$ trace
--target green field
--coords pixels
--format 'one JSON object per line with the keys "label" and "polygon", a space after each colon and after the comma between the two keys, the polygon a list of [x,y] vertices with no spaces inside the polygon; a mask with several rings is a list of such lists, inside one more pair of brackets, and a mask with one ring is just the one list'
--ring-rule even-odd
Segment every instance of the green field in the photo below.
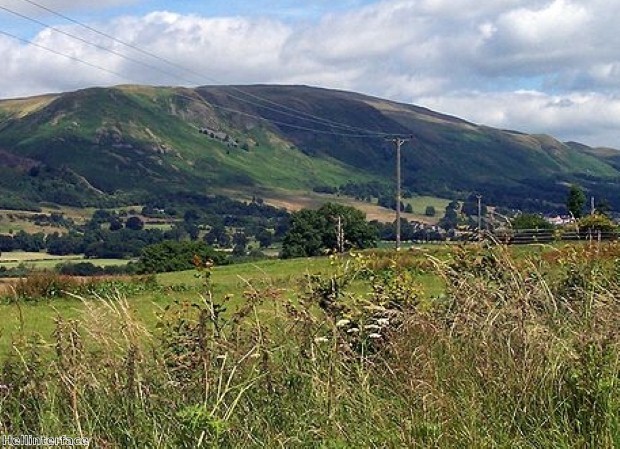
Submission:
{"label": "green field", "polygon": [[214,267],[207,289],[203,270],[161,274],[154,280],[143,279],[144,289],[125,294],[109,289],[98,299],[61,298],[1,304],[0,358],[4,363],[0,376],[0,431],[15,434],[34,431],[90,436],[94,447],[187,447],[465,447],[616,448],[620,442],[620,346],[616,334],[620,327],[619,278],[620,243],[595,245],[537,245],[512,248],[474,245],[430,245],[406,251],[373,250],[346,257],[287,260]]}
{"label": "green field", "polygon": [[127,264],[128,260],[110,259],[86,259],[82,256],[76,255],[60,256],[56,256],[41,252],[31,252],[16,251],[12,252],[5,252],[0,255],[0,267],[11,268],[15,268],[21,265],[34,269],[51,269],[61,263],[70,263],[89,262],[97,266],[118,266]]}
{"label": "green field", "polygon": [[[222,296],[229,293],[238,305],[244,291],[255,286],[276,285],[280,288],[296,288],[296,284],[305,274],[329,270],[330,264],[327,258],[301,259],[289,261],[263,261],[255,263],[216,267],[213,271],[214,294]],[[50,339],[54,326],[54,318],[58,315],[68,318],[79,318],[84,310],[84,304],[74,298],[61,298],[32,303],[0,304],[0,314],[3,318],[0,328],[0,354],[6,353],[12,338],[20,334],[25,335],[35,332],[40,334],[45,339]],[[183,272],[161,274],[157,276],[158,283],[164,288],[160,291],[153,291],[139,294],[129,299],[131,307],[140,318],[149,328],[153,327],[160,308],[177,300],[200,300],[202,281],[195,270]],[[78,261],[82,259],[57,258],[33,262],[38,268],[52,267],[61,261]],[[114,260],[92,260],[98,264],[127,262]],[[22,253],[23,258],[28,254],[32,257],[32,253]]]}

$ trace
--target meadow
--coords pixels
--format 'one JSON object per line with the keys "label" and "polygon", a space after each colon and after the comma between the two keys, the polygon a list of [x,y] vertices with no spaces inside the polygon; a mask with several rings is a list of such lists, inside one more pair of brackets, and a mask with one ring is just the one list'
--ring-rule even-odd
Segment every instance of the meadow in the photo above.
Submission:
{"label": "meadow", "polygon": [[200,262],[196,270],[107,284],[86,293],[42,299],[13,297],[0,307],[2,316],[0,388],[0,433],[63,434],[93,438],[93,447],[443,447],[558,447],[609,448],[620,447],[620,243],[594,245],[537,246],[513,248],[492,245],[434,246],[398,253],[382,249],[342,256],[214,267]]}

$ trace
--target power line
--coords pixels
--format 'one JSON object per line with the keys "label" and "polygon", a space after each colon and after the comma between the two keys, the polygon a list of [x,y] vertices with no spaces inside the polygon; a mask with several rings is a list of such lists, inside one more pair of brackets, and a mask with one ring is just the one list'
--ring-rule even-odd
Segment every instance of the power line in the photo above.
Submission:
{"label": "power line", "polygon": [[[159,72],[167,75],[174,79],[178,78],[183,79],[176,74],[163,70],[156,66],[130,57],[124,54],[85,39],[60,29],[34,18],[18,12],[4,6],[0,6],[0,9],[26,20],[47,28],[55,32],[63,35],[90,46],[94,47],[112,54],[134,63],[138,64],[142,66]],[[186,82],[192,84],[195,82],[185,79]]]}
{"label": "power line", "polygon": [[198,94],[199,99],[181,94],[175,93],[175,96],[193,101],[198,101],[215,108],[228,112],[232,112],[239,115],[260,120],[270,124],[274,124],[299,130],[311,132],[317,134],[331,135],[336,137],[351,138],[383,138],[383,136],[370,136],[367,134],[350,134],[342,133],[326,130],[320,130],[316,129],[270,119],[268,119],[259,115],[248,113],[209,102]]}
{"label": "power line", "polygon": [[72,60],[102,71],[112,74],[124,80],[128,79],[127,77],[119,73],[91,63],[80,58],[75,57],[58,51],[23,38],[2,30],[0,30],[0,34],[4,35],[22,42],[27,44],[52,53]]}
{"label": "power line", "polygon": [[[338,122],[309,113],[292,108],[248,92],[235,86],[229,88],[248,97],[276,106],[282,110],[271,108],[263,104],[257,103],[229,94],[232,98],[285,115],[291,116],[306,121],[351,131],[355,131],[369,135],[386,137],[397,135],[394,133],[389,133],[372,131],[362,128]],[[143,49],[133,44],[124,41],[68,16],[36,2],[32,0],[21,0],[70,22],[136,51],[183,71],[218,84],[226,84],[221,81],[216,79],[194,71],[149,51]]]}
{"label": "power line", "polygon": [[[208,102],[201,95],[197,94],[198,98],[196,98],[176,93],[175,96],[193,101],[198,101],[214,108],[256,119],[272,124],[310,132],[317,134],[323,134],[332,135],[337,137],[350,138],[372,138],[367,134],[353,134],[339,133],[327,130],[319,130],[314,128],[306,127],[289,123],[268,119],[258,115],[248,113]],[[0,34],[4,35],[40,49],[91,67],[114,75],[124,80],[137,81],[124,75],[89,62],[77,57],[69,55],[20,37],[6,31],[0,30]]]}

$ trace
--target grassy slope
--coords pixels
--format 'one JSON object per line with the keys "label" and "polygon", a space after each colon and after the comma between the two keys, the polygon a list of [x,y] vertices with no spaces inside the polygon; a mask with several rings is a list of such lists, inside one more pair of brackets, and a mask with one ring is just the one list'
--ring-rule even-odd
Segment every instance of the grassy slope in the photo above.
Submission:
{"label": "grassy slope", "polygon": [[[259,144],[248,151],[232,149],[197,132],[197,128],[206,124],[212,116],[199,99],[193,105],[184,97],[176,97],[174,89],[122,87],[117,89],[91,89],[62,96],[6,128],[0,135],[0,143],[17,151],[21,154],[54,166],[67,165],[84,176],[97,188],[111,192],[118,188],[152,190],[153,184],[167,190],[190,188],[200,190],[212,186],[241,188],[266,187],[309,190],[316,184],[341,184],[349,180],[371,180],[372,176],[329,158],[312,158],[292,148],[290,144],[259,127],[240,137],[250,138]],[[115,142],[108,142],[100,135],[106,130],[120,136]],[[184,108],[199,108],[198,112],[181,115],[178,111]],[[134,148],[123,148],[119,145],[132,145]]]}
{"label": "grassy slope", "polygon": [[[220,188],[248,194],[261,189],[308,193],[316,185],[339,185],[349,181],[387,180],[393,177],[393,148],[382,139],[348,138],[268,124],[268,120],[283,121],[303,127],[310,126],[347,134],[353,130],[334,129],[302,118],[276,113],[272,109],[238,100],[239,92],[228,87],[208,87],[196,89],[121,86],[111,89],[89,89],[60,95],[0,102],[0,150],[7,150],[54,167],[68,166],[96,188],[108,192],[118,191],[155,192],[186,190],[213,192]],[[512,197],[540,195],[559,204],[567,183],[582,181],[589,190],[592,184],[610,179],[605,189],[616,189],[620,175],[613,160],[574,144],[564,144],[548,136],[535,136],[485,127],[416,107],[350,93],[296,86],[243,86],[243,90],[310,115],[323,117],[355,128],[415,135],[413,142],[403,148],[403,179],[406,187],[433,196],[453,197],[458,193],[487,190],[489,198],[501,199],[505,190]],[[200,126],[224,131],[241,144],[248,143],[249,151],[231,148],[196,131]],[[31,187],[20,184],[21,172],[11,169],[4,176],[0,190],[8,196],[12,185],[19,194]],[[240,110],[247,114],[265,117],[267,121],[228,112],[224,108]]]}

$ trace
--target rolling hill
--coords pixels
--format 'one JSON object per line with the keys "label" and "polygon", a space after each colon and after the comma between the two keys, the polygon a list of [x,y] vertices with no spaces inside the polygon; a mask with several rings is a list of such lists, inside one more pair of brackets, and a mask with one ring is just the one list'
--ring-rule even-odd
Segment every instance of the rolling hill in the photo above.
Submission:
{"label": "rolling hill", "polygon": [[339,186],[346,183],[390,183],[394,173],[393,146],[378,135],[363,137],[368,132],[413,135],[412,143],[403,148],[403,180],[405,188],[417,193],[453,198],[480,191],[490,203],[525,208],[553,208],[564,201],[568,183],[577,182],[599,197],[605,197],[620,211],[620,200],[614,199],[620,191],[620,165],[615,154],[573,143],[563,143],[551,137],[489,128],[422,108],[353,93],[301,86],[267,86],[257,85],[186,88],[127,86],[89,89],[22,99],[0,101],[0,189],[5,205],[47,202],[80,206],[100,206],[134,202],[149,196],[163,195],[229,193],[308,192],[319,186]]}

